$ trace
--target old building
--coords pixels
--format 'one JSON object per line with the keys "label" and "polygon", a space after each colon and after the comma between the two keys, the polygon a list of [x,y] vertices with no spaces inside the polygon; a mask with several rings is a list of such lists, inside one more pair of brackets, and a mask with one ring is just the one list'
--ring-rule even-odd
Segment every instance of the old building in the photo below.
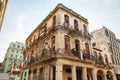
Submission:
{"label": "old building", "polygon": [[[114,70],[116,74],[118,80],[120,80],[120,65],[116,65],[115,69]],[[118,56],[119,56],[120,56],[120,43],[120,39],[117,39],[118,47],[119,51]],[[119,57],[119,59],[120,61],[120,57]]]}
{"label": "old building", "polygon": [[16,41],[17,42],[11,42],[9,46],[5,55],[4,62],[3,60],[4,66],[4,73],[10,72],[10,67],[12,62],[15,61],[21,62],[23,56],[23,52],[24,44],[20,42]]}
{"label": "old building", "polygon": [[0,0],[0,32],[1,30],[2,25],[4,17],[4,16],[6,9],[8,1],[9,0]]}
{"label": "old building", "polygon": [[103,28],[96,30],[92,32],[93,38],[92,37],[92,42],[95,42],[95,44],[100,46],[104,54],[103,55],[104,58],[108,58],[108,61],[105,62],[108,62],[108,65],[114,65],[114,68],[113,69],[116,74],[116,75],[120,74],[120,67],[119,69],[120,63],[120,53],[119,55],[120,51],[120,48],[117,42],[117,38],[116,38],[114,33],[112,31],[105,27],[101,27]]}
{"label": "old building", "polygon": [[[97,58],[92,52],[91,41],[91,35],[89,34],[88,21],[88,20],[79,14],[78,14],[72,10],[61,4],[58,4],[55,9],[51,12],[49,14],[38,26],[29,36],[26,40],[26,47],[24,50],[23,55],[23,64],[21,70],[21,80],[105,80],[109,79],[112,80],[116,80],[115,74],[114,73],[112,69],[113,67],[112,65],[108,66],[109,65],[103,65],[104,61],[101,61],[101,56]],[[101,50],[97,50],[97,51],[101,53]],[[98,60],[98,62],[95,61]]]}
{"label": "old building", "polygon": [[15,61],[12,62],[10,68],[11,66],[10,70],[10,74],[9,72],[10,78],[10,80],[20,80],[19,74],[20,76],[20,70],[21,62]]}

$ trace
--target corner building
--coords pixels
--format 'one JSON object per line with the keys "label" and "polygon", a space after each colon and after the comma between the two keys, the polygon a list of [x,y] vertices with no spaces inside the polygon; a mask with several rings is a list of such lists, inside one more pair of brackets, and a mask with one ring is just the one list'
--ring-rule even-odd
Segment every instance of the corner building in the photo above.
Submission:
{"label": "corner building", "polygon": [[58,4],[55,9],[51,12],[49,14],[38,26],[30,35],[26,40],[26,47],[23,54],[24,55],[23,60],[23,64],[21,70],[21,80],[107,80],[107,75],[109,75],[112,77],[111,80],[116,80],[116,79],[113,72],[111,67],[104,67],[98,66],[101,64],[96,64],[94,60],[94,55],[92,55],[91,41],[91,37],[89,33],[88,24],[88,23],[87,19],[78,14],[70,9],[61,4]]}

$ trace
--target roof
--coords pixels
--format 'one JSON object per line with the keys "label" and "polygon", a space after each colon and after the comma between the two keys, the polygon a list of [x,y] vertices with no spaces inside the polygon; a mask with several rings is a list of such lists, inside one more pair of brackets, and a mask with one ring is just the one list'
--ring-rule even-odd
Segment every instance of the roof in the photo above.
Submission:
{"label": "roof", "polygon": [[34,30],[29,36],[26,40],[31,36],[32,36],[32,34],[45,22],[50,16],[51,18],[51,14],[52,16],[58,9],[62,9],[77,17],[82,20],[86,22],[87,24],[88,22],[88,20],[79,14],[68,8],[62,4],[61,3],[59,4],[55,7],[56,8],[52,10],[44,20],[40,23],[36,29],[34,29]]}

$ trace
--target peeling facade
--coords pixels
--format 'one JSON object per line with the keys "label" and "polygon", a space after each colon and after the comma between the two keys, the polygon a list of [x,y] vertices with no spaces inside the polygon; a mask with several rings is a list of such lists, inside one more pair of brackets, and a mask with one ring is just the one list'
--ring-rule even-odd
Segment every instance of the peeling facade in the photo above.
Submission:
{"label": "peeling facade", "polygon": [[92,32],[93,37],[92,40],[92,44],[93,42],[98,46],[100,46],[99,50],[101,47],[102,52],[101,53],[103,54],[101,54],[104,60],[105,64],[110,65],[115,67],[111,68],[113,69],[115,74],[116,74],[117,78],[117,80],[119,80],[120,78],[120,66],[119,68],[120,62],[120,54],[119,56],[120,50],[119,43],[117,42],[117,38],[116,38],[114,33],[110,30],[107,28],[103,26],[103,28],[101,28]]}
{"label": "peeling facade", "polygon": [[109,79],[112,80],[116,80],[116,78],[112,69],[113,67],[114,66],[102,65],[100,64],[102,63],[96,63],[97,57],[96,59],[94,54],[93,53],[93,49],[92,51],[93,46],[91,46],[91,35],[89,34],[88,21],[88,20],[70,9],[61,4],[58,4],[55,9],[51,12],[49,14],[38,26],[30,35],[26,40],[26,47],[23,54],[24,55],[23,60],[23,62],[21,70],[21,80],[105,80]]}

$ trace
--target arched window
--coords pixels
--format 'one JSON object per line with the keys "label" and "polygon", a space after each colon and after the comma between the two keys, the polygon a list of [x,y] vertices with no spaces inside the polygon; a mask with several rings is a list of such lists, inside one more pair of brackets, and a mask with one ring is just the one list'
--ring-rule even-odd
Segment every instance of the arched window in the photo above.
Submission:
{"label": "arched window", "polygon": [[66,35],[65,36],[65,53],[69,54],[71,50],[70,47],[70,37]]}
{"label": "arched window", "polygon": [[90,59],[90,56],[89,45],[88,43],[85,43],[85,50],[87,58]]}
{"label": "arched window", "polygon": [[78,39],[75,39],[75,47],[77,56],[80,57],[80,43]]}
{"label": "arched window", "polygon": [[64,15],[64,25],[65,27],[69,27],[69,16],[68,15]]}
{"label": "arched window", "polygon": [[53,17],[52,27],[55,28],[56,22],[56,16]]}
{"label": "arched window", "polygon": [[75,31],[76,31],[80,30],[78,28],[78,21],[76,20],[74,20],[74,27]]}

